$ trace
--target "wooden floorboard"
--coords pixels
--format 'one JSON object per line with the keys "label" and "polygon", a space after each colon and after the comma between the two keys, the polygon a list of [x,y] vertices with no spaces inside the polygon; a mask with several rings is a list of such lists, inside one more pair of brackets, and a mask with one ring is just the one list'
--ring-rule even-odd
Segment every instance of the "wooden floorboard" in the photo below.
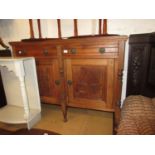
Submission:
{"label": "wooden floorboard", "polygon": [[[41,121],[34,126],[34,128],[38,128],[48,130],[64,135],[111,135],[112,133],[113,123],[112,119],[113,119],[112,113],[92,110],[73,108],[68,108],[68,120],[67,122],[63,122],[63,118],[60,107],[54,105],[42,104],[42,116]],[[10,124],[0,123],[0,128],[1,128],[14,131],[15,130],[26,127],[27,126],[23,124],[18,125],[14,125]]]}

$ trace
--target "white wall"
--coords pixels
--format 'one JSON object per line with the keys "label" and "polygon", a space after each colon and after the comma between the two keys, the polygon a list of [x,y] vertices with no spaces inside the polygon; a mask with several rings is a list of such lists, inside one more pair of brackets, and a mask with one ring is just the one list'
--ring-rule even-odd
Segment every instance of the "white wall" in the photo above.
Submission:
{"label": "white wall", "polygon": [[[141,33],[146,33],[155,32],[155,19],[118,19],[120,20],[114,19],[109,19],[108,22],[108,33],[113,34],[118,34],[127,35]],[[24,19],[18,19],[10,20],[0,19],[0,37],[8,44],[9,41],[19,41],[22,39],[30,38],[29,29],[29,25],[28,20]],[[81,19],[79,20],[78,21],[78,27],[79,35],[90,34],[94,34],[98,33],[98,20],[94,19]],[[57,30],[57,24],[56,19],[42,19],[41,21],[42,35],[44,38],[48,37],[58,37]],[[62,32],[62,36],[65,37],[69,36],[73,36],[73,20],[69,19],[63,19],[62,21],[61,19]],[[127,67],[128,53],[128,43],[127,41],[126,48],[125,57],[125,61],[123,83],[122,100],[125,98],[126,82]],[[36,39],[38,36],[37,25],[37,21],[33,19],[34,30]]]}
{"label": "white wall", "polygon": [[[135,19],[118,19],[120,20],[114,19],[109,19],[108,22],[108,33],[115,34],[122,34],[127,35],[137,33],[141,33],[154,32],[155,30],[155,20],[153,19],[139,19],[141,20]],[[0,37],[2,37],[5,42],[12,41],[19,41],[24,38],[28,38],[30,37],[29,32],[29,24],[27,19],[0,19]],[[98,20],[94,19],[81,19],[79,20],[78,21],[78,25],[79,35],[87,34],[91,34],[98,33]],[[42,31],[42,35],[44,38],[49,37],[57,37],[57,24],[56,19],[42,19],[41,22]],[[62,31],[62,35],[63,37],[72,36],[73,34],[73,20],[69,19],[64,19],[62,20],[61,21]],[[38,37],[37,24],[37,20],[33,20],[34,30],[36,39]]]}
{"label": "white wall", "polygon": [[28,38],[29,36],[29,27],[28,23],[29,24],[27,20],[18,20],[0,19],[0,36],[4,41],[6,44],[10,41],[21,40],[23,38]]}

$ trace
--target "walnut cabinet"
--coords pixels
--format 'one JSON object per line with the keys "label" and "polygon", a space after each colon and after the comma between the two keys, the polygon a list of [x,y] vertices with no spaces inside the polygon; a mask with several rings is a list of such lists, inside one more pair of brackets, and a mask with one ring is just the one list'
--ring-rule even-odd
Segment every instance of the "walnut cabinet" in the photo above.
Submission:
{"label": "walnut cabinet", "polygon": [[34,40],[15,42],[11,42],[13,50],[13,55],[16,57],[21,57],[34,56],[36,60],[38,80],[41,100],[43,102],[51,104],[57,104],[61,105],[65,120],[66,120],[66,107],[72,107],[85,108],[113,112],[114,114],[115,122],[116,124],[119,117],[119,105],[121,96],[122,76],[123,67],[124,59],[125,41],[128,40],[126,36],[101,36],[99,37],[74,38],[62,39],[52,39]]}

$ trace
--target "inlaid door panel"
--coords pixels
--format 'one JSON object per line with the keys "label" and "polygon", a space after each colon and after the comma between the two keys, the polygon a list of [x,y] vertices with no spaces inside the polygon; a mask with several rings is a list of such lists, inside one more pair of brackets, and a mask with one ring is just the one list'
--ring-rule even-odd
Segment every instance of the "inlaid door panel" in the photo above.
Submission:
{"label": "inlaid door panel", "polygon": [[113,80],[114,74],[113,76],[114,70],[114,63],[113,59],[85,59],[87,60],[79,59],[69,59],[65,60],[66,67],[66,71],[68,94],[68,104],[72,106],[79,107],[95,109],[103,110],[106,108],[112,109],[113,88]]}
{"label": "inlaid door panel", "polygon": [[41,99],[42,102],[53,103],[58,104],[59,93],[60,85],[58,68],[58,64],[57,60],[53,59],[46,60],[42,59],[37,59],[37,72],[38,78],[39,88]]}

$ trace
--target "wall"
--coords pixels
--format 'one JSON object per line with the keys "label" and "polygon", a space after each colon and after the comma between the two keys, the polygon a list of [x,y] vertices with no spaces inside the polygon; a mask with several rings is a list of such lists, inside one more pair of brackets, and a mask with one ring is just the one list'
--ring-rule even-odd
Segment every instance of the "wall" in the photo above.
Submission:
{"label": "wall", "polygon": [[[118,19],[120,20],[115,19],[111,19],[109,20],[108,21],[108,33],[112,34],[116,34],[129,35],[131,34],[155,32],[155,20],[153,19]],[[10,20],[0,19],[0,37],[7,43],[10,41],[20,41],[21,39],[28,38],[30,37],[29,32],[29,24],[27,19],[20,19]],[[90,34],[97,34],[98,32],[98,20],[94,19],[81,19],[79,20],[78,21],[78,27],[79,35]],[[57,24],[56,19],[51,20],[49,19],[42,19],[41,21],[42,35],[45,39],[47,37],[51,37],[53,38],[58,36],[57,33]],[[63,37],[72,36],[73,34],[73,20],[69,19],[64,19],[62,20],[61,21],[62,31],[62,35]],[[125,58],[124,74],[123,81],[122,100],[122,102],[125,97],[126,83],[127,68],[128,52],[128,43],[127,41],[126,47]],[[38,36],[37,25],[37,21],[33,19],[33,23],[35,35],[36,39]]]}
{"label": "wall", "polygon": [[[141,33],[154,32],[155,30],[155,20],[151,19],[139,19],[141,20],[135,19],[118,19],[120,20],[115,19],[112,19],[108,20],[108,33],[115,34],[123,34],[127,35],[137,33]],[[28,38],[30,37],[29,32],[29,24],[27,19],[16,19],[12,20],[8,19],[0,19],[0,37],[2,37],[3,38],[5,42],[12,41],[19,41],[24,38]],[[97,34],[98,32],[98,20],[94,19],[81,19],[79,20],[78,21],[78,25],[79,35],[88,34]],[[42,19],[41,22],[42,31],[42,35],[44,38],[49,37],[57,37],[57,24],[56,19],[50,20],[52,19]],[[62,35],[63,37],[72,36],[73,34],[73,20],[71,19],[64,19],[62,20],[61,21],[62,31]],[[35,35],[36,39],[38,37],[37,24],[37,20],[33,20],[33,23]]]}

